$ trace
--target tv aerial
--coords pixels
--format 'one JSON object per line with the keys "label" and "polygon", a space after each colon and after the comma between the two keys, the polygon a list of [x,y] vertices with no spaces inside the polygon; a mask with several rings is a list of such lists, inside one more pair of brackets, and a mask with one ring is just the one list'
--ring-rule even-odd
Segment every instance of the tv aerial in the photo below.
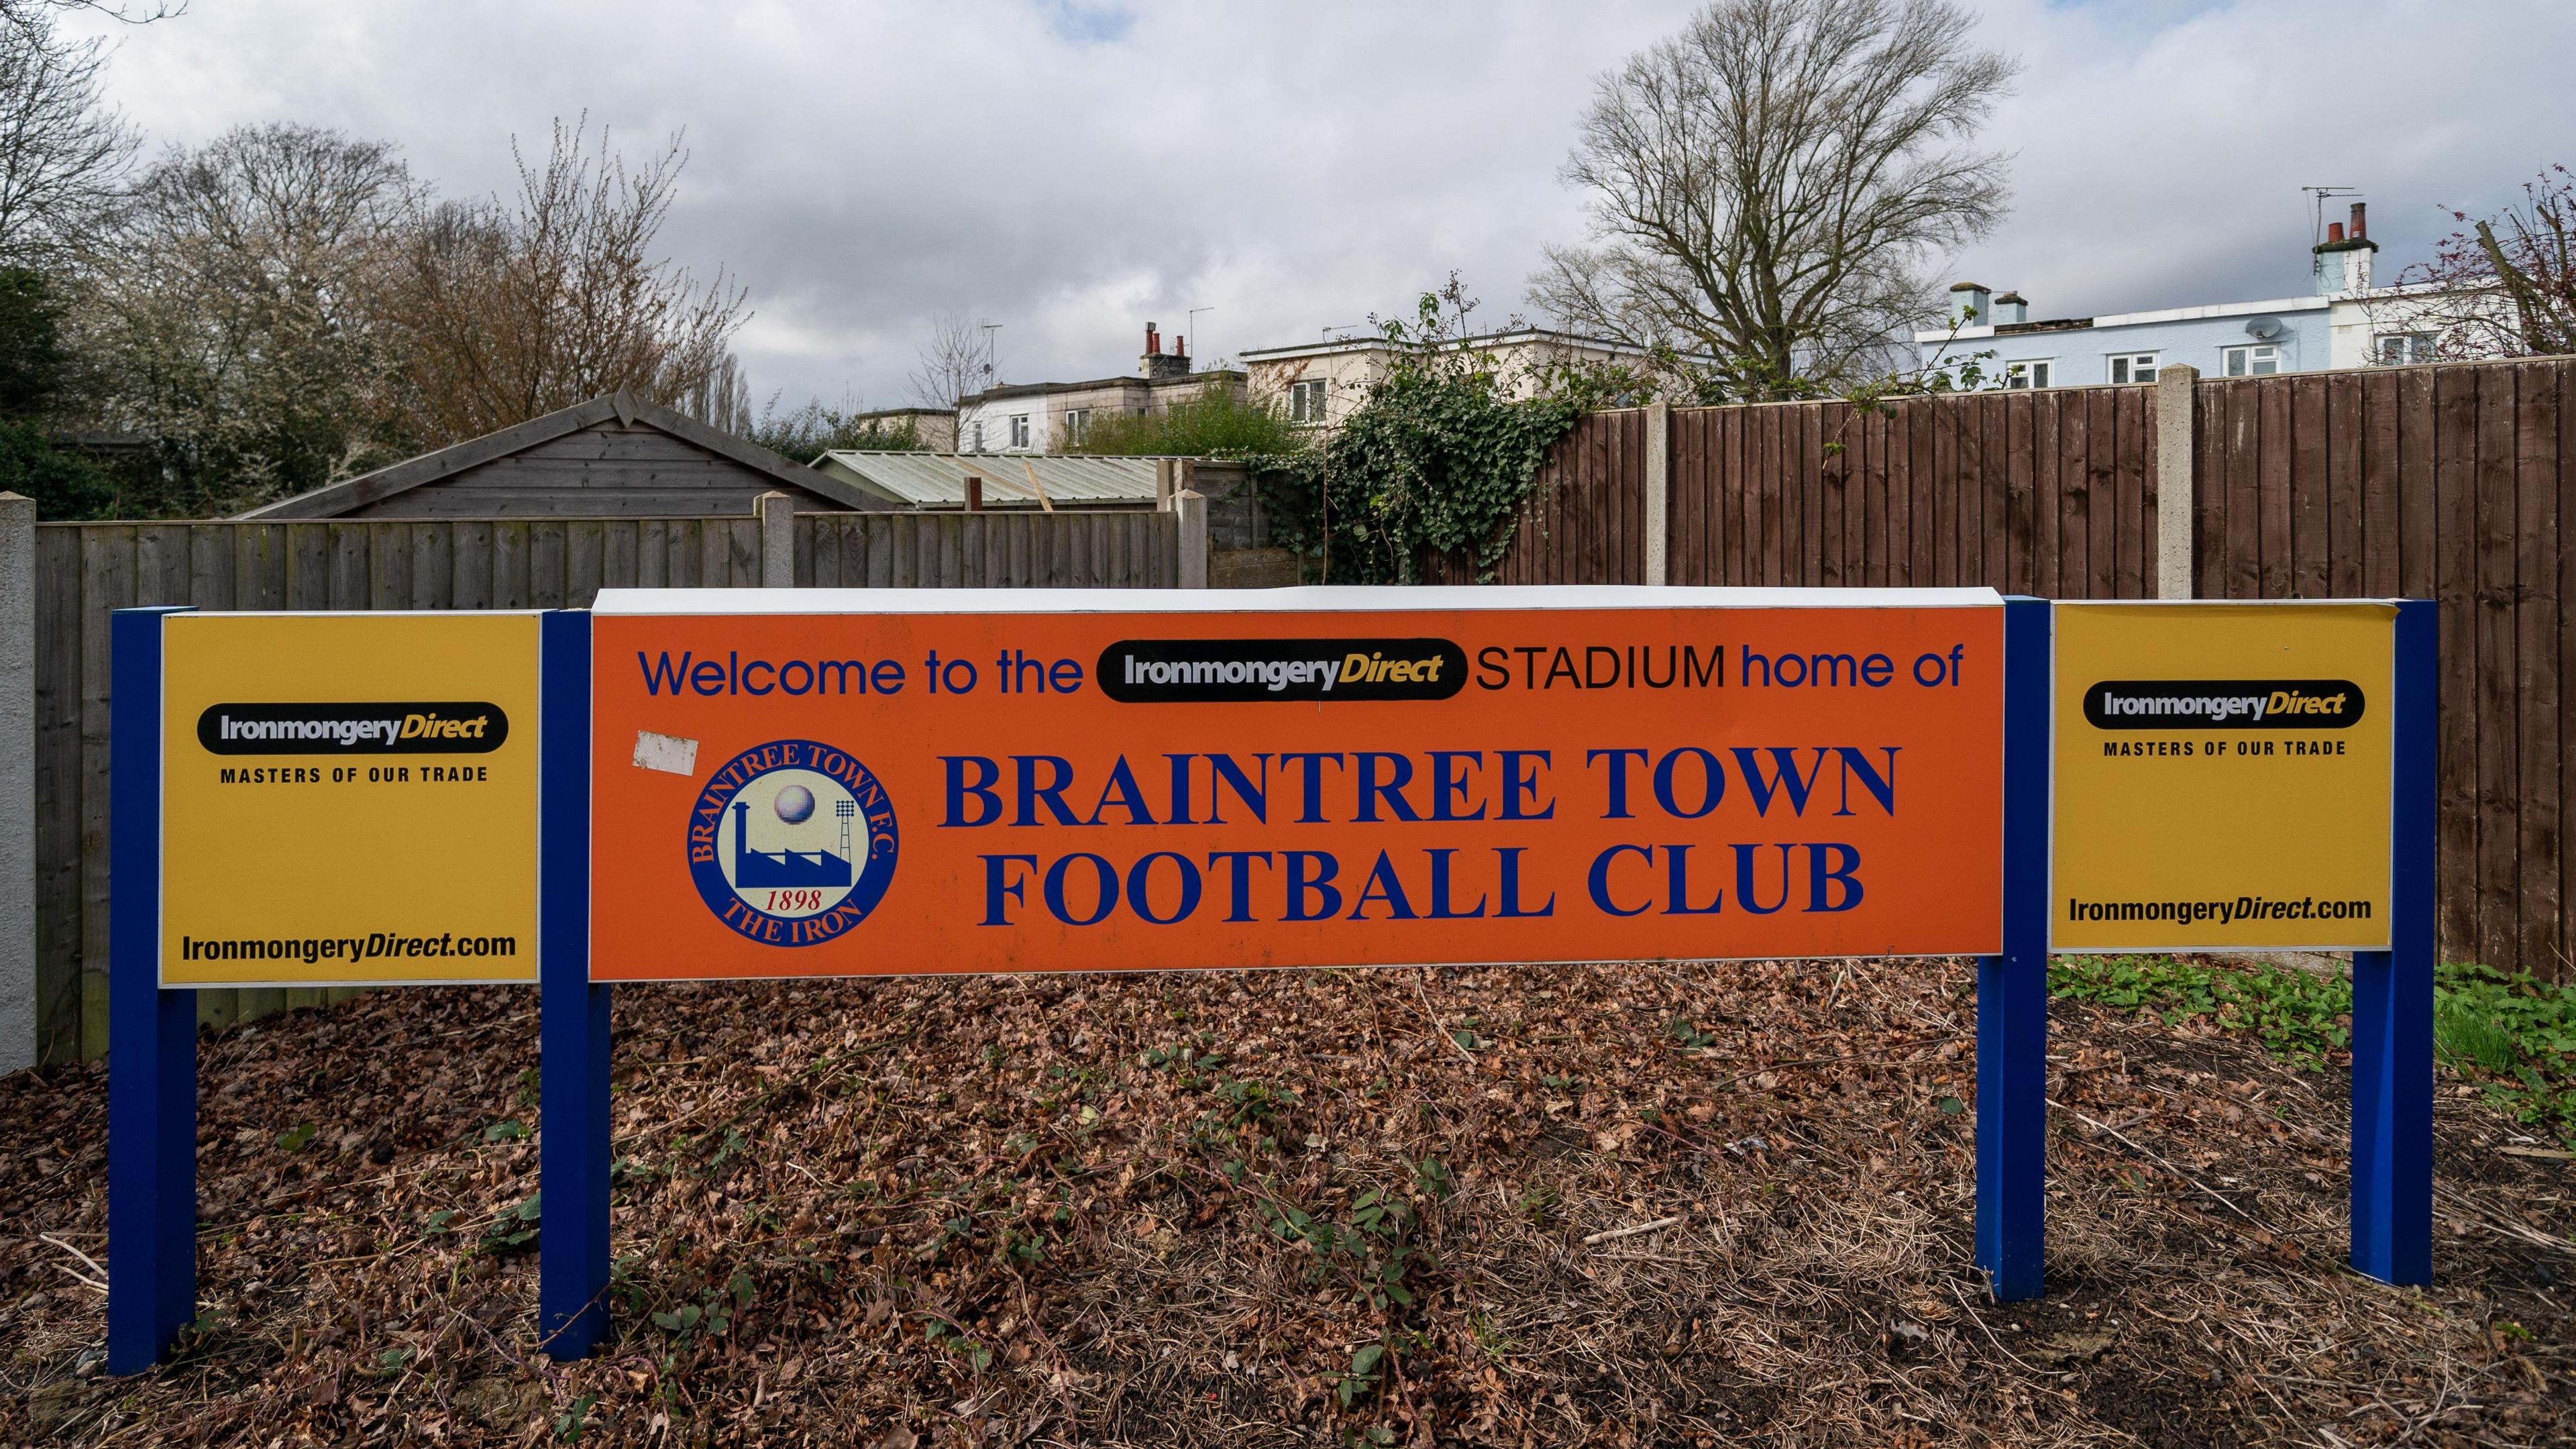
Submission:
{"label": "tv aerial", "polygon": [[2322,244],[2324,229],[2324,214],[2329,201],[2337,198],[2362,194],[2358,188],[2347,186],[2313,185],[2300,188],[2311,198],[2312,220],[2312,245]]}

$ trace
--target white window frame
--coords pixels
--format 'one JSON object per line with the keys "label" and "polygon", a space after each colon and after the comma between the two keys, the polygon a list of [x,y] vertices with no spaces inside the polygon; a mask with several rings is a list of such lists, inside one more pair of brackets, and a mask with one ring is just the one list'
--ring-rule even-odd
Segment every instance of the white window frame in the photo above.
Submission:
{"label": "white window frame", "polygon": [[979,454],[985,452],[985,440],[984,423],[980,419],[971,423],[971,452]]}
{"label": "white window frame", "polygon": [[2108,355],[2106,375],[2112,384],[2153,382],[2160,368],[2160,351],[2142,351]]}
{"label": "white window frame", "polygon": [[[2252,343],[2222,347],[2220,375],[2224,377],[2241,377],[2278,375],[2284,370],[2280,344],[2275,343]],[[2241,370],[2236,366],[2240,357],[2244,362]]]}
{"label": "white window frame", "polygon": [[[2435,339],[2431,333],[2419,331],[2376,333],[2372,340],[2372,365],[2387,366],[2413,365],[2436,360]],[[2388,356],[2391,343],[2409,344],[2399,349],[2408,355],[2398,357]]]}
{"label": "white window frame", "polygon": [[1009,415],[1010,435],[1010,446],[1014,448],[1025,448],[1029,446],[1030,430],[1030,416],[1026,414]]}
{"label": "white window frame", "polygon": [[1087,408],[1066,409],[1064,416],[1065,441],[1068,447],[1080,446],[1087,431],[1092,409]]}
{"label": "white window frame", "polygon": [[2054,380],[2054,358],[2047,358],[2014,360],[2004,364],[2004,388],[2008,390],[2037,390],[2052,387]]}
{"label": "white window frame", "polygon": [[1289,383],[1289,400],[1290,422],[1300,424],[1319,424],[1326,421],[1327,380],[1322,379],[1300,379]]}

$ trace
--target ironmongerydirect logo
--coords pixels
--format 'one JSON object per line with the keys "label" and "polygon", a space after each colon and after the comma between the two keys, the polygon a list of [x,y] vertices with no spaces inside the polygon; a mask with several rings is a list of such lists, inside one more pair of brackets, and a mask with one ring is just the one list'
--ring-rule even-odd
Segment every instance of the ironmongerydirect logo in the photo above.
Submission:
{"label": "ironmongerydirect logo", "polygon": [[691,872],[705,905],[730,928],[750,940],[785,947],[814,945],[837,938],[864,920],[882,899],[895,870],[899,845],[894,809],[882,785],[855,757],[835,747],[811,740],[778,740],[743,751],[713,772],[692,806],[686,839]]}
{"label": "ironmongerydirect logo", "polygon": [[2094,683],[2084,694],[2081,707],[2088,723],[2101,730],[2338,730],[2353,727],[2365,714],[2366,700],[2360,686],[2348,680],[2111,680]]}
{"label": "ironmongerydirect logo", "polygon": [[293,754],[436,753],[480,754],[497,750],[509,736],[507,713],[490,702],[445,701],[362,703],[221,703],[206,708],[199,717],[196,734],[203,749],[218,755]]}
{"label": "ironmongerydirect logo", "polygon": [[1218,639],[1124,639],[1110,644],[1098,658],[1095,677],[1106,697],[1124,703],[1443,700],[1456,696],[1466,684],[1467,663],[1464,651],[1454,640],[1420,638]]}

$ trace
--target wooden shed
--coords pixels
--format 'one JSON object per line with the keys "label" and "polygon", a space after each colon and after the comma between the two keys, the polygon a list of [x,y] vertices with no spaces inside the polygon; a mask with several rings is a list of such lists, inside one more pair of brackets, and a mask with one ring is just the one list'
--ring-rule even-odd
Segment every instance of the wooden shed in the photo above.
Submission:
{"label": "wooden shed", "polygon": [[245,519],[591,517],[697,517],[750,514],[756,497],[774,491],[790,494],[797,512],[897,511],[898,506],[842,480],[797,464],[739,437],[621,391],[253,510]]}

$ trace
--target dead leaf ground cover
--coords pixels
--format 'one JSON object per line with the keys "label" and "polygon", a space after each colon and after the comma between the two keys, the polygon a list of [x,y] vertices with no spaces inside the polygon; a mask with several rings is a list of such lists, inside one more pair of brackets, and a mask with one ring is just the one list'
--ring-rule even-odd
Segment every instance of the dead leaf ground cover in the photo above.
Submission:
{"label": "dead leaf ground cover", "polygon": [[536,997],[525,990],[392,991],[210,1037],[200,1048],[201,1320],[172,1365],[123,1382],[101,1376],[105,1074],[74,1067],[0,1083],[0,1443],[93,1444],[1317,1444],[2533,1444],[2576,1442],[2571,1166],[2472,1087],[2447,1077],[2439,1110],[2437,1285],[2391,1290],[2343,1269],[2347,1098],[2339,1059],[2284,1061],[2249,1034],[2062,999],[2053,1013],[2049,1299],[1994,1306],[1971,1265],[1973,972],[1964,962],[1805,963],[849,982],[622,989],[616,1000],[617,1258],[611,1344],[588,1363],[550,1365],[536,1336]]}

